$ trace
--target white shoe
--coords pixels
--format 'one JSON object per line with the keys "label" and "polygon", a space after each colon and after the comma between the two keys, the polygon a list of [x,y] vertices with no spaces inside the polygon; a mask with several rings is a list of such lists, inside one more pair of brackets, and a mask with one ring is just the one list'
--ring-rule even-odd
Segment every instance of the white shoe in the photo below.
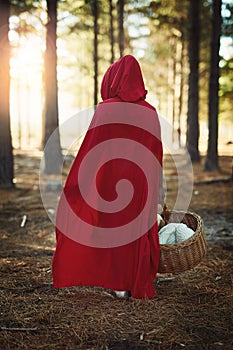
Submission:
{"label": "white shoe", "polygon": [[116,296],[121,299],[123,299],[128,300],[131,296],[131,295],[130,291],[114,291]]}

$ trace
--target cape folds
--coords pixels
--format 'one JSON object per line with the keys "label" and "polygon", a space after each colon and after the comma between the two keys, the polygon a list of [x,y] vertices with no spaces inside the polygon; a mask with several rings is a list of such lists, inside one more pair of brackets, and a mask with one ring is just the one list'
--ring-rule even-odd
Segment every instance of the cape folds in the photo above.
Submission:
{"label": "cape folds", "polygon": [[[162,144],[160,138],[160,128],[157,114],[155,109],[145,101],[146,92],[139,64],[133,56],[128,55],[111,65],[103,77],[101,88],[101,95],[103,100],[97,108],[83,142],[69,173],[60,200],[57,213],[56,234],[57,243],[52,263],[53,283],[56,288],[72,286],[97,286],[120,291],[130,291],[133,298],[152,298],[155,294],[153,283],[158,269],[160,251],[158,239],[158,231],[156,219],[150,226],[150,216],[157,218],[157,211],[159,180],[162,161]],[[156,136],[131,122],[118,121],[114,123],[108,122],[110,113],[120,102],[124,111],[130,111],[130,107],[140,106],[143,113],[137,117],[141,124],[147,123],[147,118],[153,119]],[[90,243],[97,229],[102,228],[110,241],[113,230],[117,238],[118,229],[120,234],[121,228],[137,218],[136,223],[126,235],[131,238],[123,244],[89,244],[75,237],[75,231],[81,237],[90,237]],[[123,198],[125,205],[119,209],[117,200],[119,196],[127,192],[124,187],[128,188],[128,181],[132,186],[132,197],[128,203],[128,198]],[[104,201],[104,205],[116,204],[116,210],[104,210],[100,205],[100,196]],[[139,157],[140,149],[148,151],[149,156]],[[156,166],[150,166],[152,154],[157,161]],[[121,180],[128,180],[121,189],[117,187]],[[147,182],[148,177],[153,183],[153,194]],[[144,173],[143,164],[149,163],[149,171]],[[74,216],[81,219],[81,224],[76,226]],[[136,228],[142,230],[141,235],[135,235]],[[85,185],[84,191],[80,182],[82,177]],[[95,153],[102,144],[101,152]],[[130,121],[134,119],[134,112],[132,114]],[[151,209],[143,211],[146,206]],[[88,158],[92,153],[94,158]],[[119,119],[124,117],[122,112]],[[64,201],[69,204],[64,206]],[[118,150],[120,155],[116,156]]]}

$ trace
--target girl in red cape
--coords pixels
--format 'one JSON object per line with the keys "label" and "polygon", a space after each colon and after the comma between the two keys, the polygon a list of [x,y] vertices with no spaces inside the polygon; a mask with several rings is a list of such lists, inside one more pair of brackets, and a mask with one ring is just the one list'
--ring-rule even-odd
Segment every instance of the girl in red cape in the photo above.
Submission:
{"label": "girl in red cape", "polygon": [[[98,106],[86,135],[72,166],[66,181],[58,206],[56,224],[56,238],[57,242],[52,264],[53,282],[55,288],[74,286],[97,286],[116,291],[130,291],[132,298],[151,298],[155,296],[155,292],[153,283],[157,273],[160,255],[159,243],[158,239],[157,212],[159,185],[162,161],[162,145],[160,137],[160,127],[156,110],[149,104],[145,100],[147,92],[145,88],[140,67],[136,59],[132,55],[127,55],[110,66],[103,77],[101,88],[101,96],[103,100]],[[116,184],[123,179],[127,179],[132,183],[133,191],[130,203],[124,205],[122,209],[115,212],[98,208],[99,199],[91,189],[91,184],[95,184],[99,194],[106,201],[111,204],[117,199]],[[104,242],[103,235],[100,245],[98,240],[89,244],[89,238],[83,240],[75,237],[74,231],[80,237],[94,237],[95,228],[105,229],[108,233],[108,243]],[[131,110],[130,120],[136,119],[145,124],[145,128],[133,125],[133,122],[125,122],[123,114]],[[111,146],[102,147],[102,151],[88,161],[88,156],[97,150],[97,145],[104,144],[110,139]],[[112,122],[108,121],[111,116],[111,111],[115,110],[120,107],[116,114],[122,121]],[[135,226],[122,235],[121,228],[127,227],[128,222],[135,219]],[[153,195],[151,195],[146,182],[146,177],[150,177],[153,182]],[[146,162],[150,165],[149,176],[143,173],[143,166],[138,165]],[[148,159],[139,155],[141,149],[140,144],[150,154]],[[101,164],[98,171],[95,175],[93,164],[97,159]],[[157,136],[150,133],[149,118],[152,117],[153,127]],[[157,159],[157,166],[151,167],[151,155]],[[81,225],[76,225],[74,217],[82,217]],[[79,182],[82,177],[86,182],[83,190]],[[119,157],[114,156],[118,148],[123,148]],[[124,157],[124,150],[129,152],[130,156]],[[91,204],[87,202],[85,196],[91,199]],[[137,229],[141,230],[140,234],[135,233]],[[136,116],[138,107],[140,116]],[[119,242],[116,240],[119,232]],[[110,233],[113,227],[114,234]],[[150,209],[144,210],[145,206]],[[82,175],[79,176],[82,168]]]}

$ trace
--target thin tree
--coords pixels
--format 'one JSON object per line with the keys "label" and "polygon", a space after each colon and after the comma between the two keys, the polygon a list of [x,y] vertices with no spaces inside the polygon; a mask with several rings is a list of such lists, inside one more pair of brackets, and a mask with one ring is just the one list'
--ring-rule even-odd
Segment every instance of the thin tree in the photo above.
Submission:
{"label": "thin tree", "polygon": [[123,0],[118,0],[117,4],[118,14],[118,36],[119,52],[121,58],[124,54],[124,9],[125,1]]}
{"label": "thin tree", "polygon": [[179,101],[178,120],[178,132],[179,142],[179,146],[181,146],[181,126],[182,110],[183,106],[184,82],[184,65],[183,63],[185,59],[185,51],[184,38],[184,34],[185,33],[181,32],[181,37],[180,41],[181,47],[180,68],[180,76],[179,95]]}
{"label": "thin tree", "polygon": [[110,42],[111,52],[111,56],[110,63],[113,63],[115,61],[114,46],[115,41],[114,38],[114,34],[113,17],[113,4],[112,0],[109,0],[109,13],[110,21],[109,19],[110,25],[109,34]]}
{"label": "thin tree", "polygon": [[44,71],[45,95],[44,122],[44,141],[43,139],[44,147],[50,138],[49,146],[45,148],[45,167],[44,172],[47,174],[55,174],[60,173],[62,162],[62,157],[59,131],[58,127],[59,123],[58,118],[58,95],[57,72],[57,57],[56,42],[57,36],[56,32],[57,28],[57,0],[47,0],[47,14],[48,18],[46,36],[45,66]]}
{"label": "thin tree", "polygon": [[92,1],[92,10],[94,25],[94,48],[93,52],[94,70],[94,105],[95,107],[98,103],[98,30],[99,32],[98,23],[98,14],[99,10],[98,5],[98,1],[94,1],[96,0]]}
{"label": "thin tree", "polygon": [[189,77],[188,105],[187,132],[187,147],[192,161],[200,162],[200,158],[198,146],[199,134],[198,109],[199,105],[199,89],[198,85],[199,77],[199,51],[200,29],[199,21],[200,7],[200,0],[190,0],[189,11],[189,26],[188,30],[189,38],[189,44],[188,48],[189,56],[189,66],[190,70]]}
{"label": "thin tree", "polygon": [[10,110],[9,106],[10,102],[10,69],[9,64],[10,52],[10,48],[8,36],[9,28],[10,6],[10,0],[2,0],[0,3],[0,187],[13,187],[14,168],[13,161],[13,155],[11,134],[10,125]]}
{"label": "thin tree", "polygon": [[208,143],[207,156],[205,162],[205,170],[213,170],[218,168],[218,119],[219,99],[218,95],[219,89],[219,63],[220,59],[219,52],[220,47],[221,25],[222,21],[221,12],[222,0],[213,0],[212,7],[212,25],[211,48],[210,73],[209,84],[208,109],[208,124],[209,130]]}

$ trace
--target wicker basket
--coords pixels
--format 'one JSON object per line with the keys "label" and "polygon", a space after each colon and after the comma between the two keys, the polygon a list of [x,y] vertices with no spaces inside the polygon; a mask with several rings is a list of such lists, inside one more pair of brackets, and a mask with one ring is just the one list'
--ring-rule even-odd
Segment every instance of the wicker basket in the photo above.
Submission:
{"label": "wicker basket", "polygon": [[203,222],[201,218],[197,214],[189,212],[175,211],[167,211],[162,214],[166,223],[170,222],[177,223],[182,222],[195,231],[194,235],[188,239],[180,243],[172,244],[160,244],[160,260],[158,272],[161,273],[169,273],[180,272],[191,269],[197,265],[202,259],[206,253],[206,239],[203,227]]}

